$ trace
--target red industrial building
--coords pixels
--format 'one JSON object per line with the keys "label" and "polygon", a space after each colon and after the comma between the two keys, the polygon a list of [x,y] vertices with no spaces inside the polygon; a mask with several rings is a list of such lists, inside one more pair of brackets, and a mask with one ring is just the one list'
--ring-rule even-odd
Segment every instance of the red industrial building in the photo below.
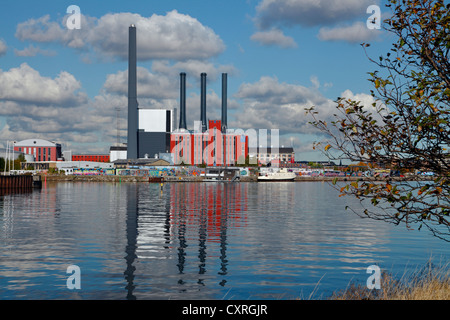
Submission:
{"label": "red industrial building", "polygon": [[35,162],[50,161],[57,161],[62,160],[61,145],[57,143],[41,139],[27,139],[14,144],[14,151],[22,152],[22,153],[34,156]]}
{"label": "red industrial building", "polygon": [[178,132],[171,133],[171,151],[174,155],[174,164],[205,164],[209,166],[217,166],[243,164],[248,154],[248,136],[232,133],[221,133],[222,124],[220,120],[209,120],[208,130],[204,132],[190,132],[186,130]]}

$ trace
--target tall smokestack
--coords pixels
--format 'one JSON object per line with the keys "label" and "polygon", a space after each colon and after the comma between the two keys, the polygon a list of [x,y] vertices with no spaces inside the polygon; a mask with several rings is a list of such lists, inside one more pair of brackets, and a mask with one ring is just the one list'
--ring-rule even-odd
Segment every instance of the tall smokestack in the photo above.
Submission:
{"label": "tall smokestack", "polygon": [[127,153],[127,159],[138,159],[138,145],[137,141],[138,127],[138,112],[137,89],[137,49],[136,32],[136,28],[133,23],[129,28],[129,55],[128,78],[128,130]]}
{"label": "tall smokestack", "polygon": [[186,124],[186,73],[180,73],[180,116],[179,129],[187,129]]}
{"label": "tall smokestack", "polygon": [[222,125],[222,132],[225,133],[227,128],[227,75],[226,73],[222,73],[222,117],[221,121]]}
{"label": "tall smokestack", "polygon": [[206,111],[206,73],[201,73],[201,116],[202,128],[202,132],[204,132],[207,130]]}

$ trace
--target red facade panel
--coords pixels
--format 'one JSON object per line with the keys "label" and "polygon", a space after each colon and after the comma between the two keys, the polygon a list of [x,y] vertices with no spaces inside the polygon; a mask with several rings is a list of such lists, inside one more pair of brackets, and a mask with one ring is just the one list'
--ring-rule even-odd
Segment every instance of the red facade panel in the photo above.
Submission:
{"label": "red facade panel", "polygon": [[108,155],[72,155],[72,161],[81,161],[100,162],[110,162],[110,156]]}

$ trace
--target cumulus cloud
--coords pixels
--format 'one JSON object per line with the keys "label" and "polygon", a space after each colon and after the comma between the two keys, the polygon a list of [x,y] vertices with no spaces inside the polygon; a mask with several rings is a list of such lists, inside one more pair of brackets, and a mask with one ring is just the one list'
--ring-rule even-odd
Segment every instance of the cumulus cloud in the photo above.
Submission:
{"label": "cumulus cloud", "polygon": [[[271,43],[276,43],[277,36],[273,30],[278,30],[282,27],[292,27],[296,26],[305,27],[320,27],[318,38],[323,41],[343,41],[354,43],[368,41],[376,39],[379,35],[379,30],[371,30],[366,27],[365,22],[369,17],[367,10],[370,5],[379,5],[379,0],[343,0],[339,1],[319,0],[261,0],[256,9],[256,15],[254,19],[254,23],[260,31],[253,36],[255,41]],[[279,41],[286,46],[293,45],[293,39],[285,39],[283,34],[280,32]]]}
{"label": "cumulus cloud", "polygon": [[297,47],[297,45],[293,38],[288,36],[284,35],[282,31],[274,28],[268,31],[260,31],[255,33],[251,36],[251,40],[255,41],[263,45],[269,45],[267,46],[274,45],[279,46],[283,48],[293,48]]}
{"label": "cumulus cloud", "polygon": [[360,105],[364,106],[367,112],[370,112],[374,118],[376,120],[380,123],[383,123],[382,116],[386,116],[388,113],[386,109],[378,112],[377,110],[380,110],[380,108],[385,108],[384,103],[379,100],[376,100],[372,95],[364,93],[359,93],[355,94],[350,90],[348,89],[341,93],[341,97],[347,99],[354,101],[359,102]]}
{"label": "cumulus cloud", "polygon": [[1,39],[0,40],[0,56],[5,55],[7,51],[7,46],[5,42]]}
{"label": "cumulus cloud", "polygon": [[256,22],[259,27],[266,29],[273,26],[284,25],[290,26],[294,25],[307,26],[315,26],[330,25],[365,15],[367,7],[374,4],[374,0],[342,0],[338,1],[320,0],[262,0],[258,5],[256,9],[257,13]]}
{"label": "cumulus cloud", "polygon": [[[319,118],[329,123],[336,120],[337,106],[336,101],[326,97],[319,91],[320,85],[319,80],[315,77],[311,77],[311,85],[308,87],[296,84],[281,82],[275,77],[263,76],[258,81],[251,83],[243,83],[234,97],[241,99],[242,105],[229,119],[229,128],[254,129],[279,129],[280,139],[280,145],[288,145],[295,144],[296,152],[305,152],[312,151],[312,143],[323,138],[323,133],[310,124],[313,119],[304,109],[314,106]],[[346,90],[339,95],[343,98],[358,101],[370,112],[375,112],[374,103],[379,106],[380,102],[375,100],[371,95],[364,93],[354,93],[350,90]],[[374,119],[381,121],[380,115],[374,113]]]}
{"label": "cumulus cloud", "polygon": [[41,48],[31,45],[26,48],[22,50],[19,50],[15,49],[15,52],[14,50],[16,56],[25,57],[33,57],[39,54],[41,54],[45,56],[52,56],[56,55],[56,52],[48,50],[41,49]]}
{"label": "cumulus cloud", "polygon": [[[157,74],[152,73],[147,69],[139,66],[137,70],[138,93],[138,97],[143,98],[151,98],[160,99],[175,98],[178,94],[176,81],[170,81],[169,77],[160,76]],[[105,82],[104,87],[108,92],[113,93],[121,94],[126,96],[128,92],[128,71],[118,71],[117,73],[108,75]],[[176,80],[177,78],[171,79]]]}
{"label": "cumulus cloud", "polygon": [[24,62],[20,67],[11,69],[6,71],[0,70],[0,115],[7,121],[0,132],[4,140],[13,140],[18,141],[31,138],[39,138],[61,142],[66,145],[70,144],[85,143],[99,146],[99,142],[106,140],[110,146],[117,132],[112,132],[111,123],[115,123],[115,107],[126,105],[126,99],[116,95],[100,95],[94,99],[88,99],[84,92],[80,92],[81,84],[74,76],[64,71],[52,79],[44,76]]}
{"label": "cumulus cloud", "polygon": [[76,80],[74,76],[67,72],[61,72],[57,77],[53,79],[41,76],[39,72],[32,68],[28,64],[24,63],[17,68],[13,68],[8,71],[0,70],[0,101],[10,101],[22,103],[27,103],[47,105],[57,105],[61,107],[71,106],[85,102],[87,98],[85,93],[79,91],[81,88],[81,83]]}
{"label": "cumulus cloud", "polygon": [[305,114],[305,109],[314,106],[319,110],[323,116],[328,117],[332,115],[334,105],[333,101],[325,97],[314,87],[310,88],[304,86],[279,82],[277,78],[273,77],[264,76],[254,83],[246,83],[241,85],[235,97],[243,100],[242,113],[236,115],[232,125],[236,127],[246,129],[250,128],[259,129],[279,129],[283,132],[300,133],[311,133],[315,132],[314,128],[307,123],[312,119],[308,119]]}
{"label": "cumulus cloud", "polygon": [[379,37],[380,31],[374,29],[372,30],[367,28],[366,24],[361,22],[356,22],[350,26],[336,27],[332,28],[324,27],[319,30],[318,39],[325,41],[345,41],[351,43],[360,43],[365,41],[374,40]]}
{"label": "cumulus cloud", "polygon": [[174,10],[163,16],[154,14],[149,17],[144,17],[138,14],[126,13],[107,14],[99,18],[83,16],[80,30],[70,30],[65,27],[64,20],[60,22],[52,21],[48,15],[42,17],[38,19],[31,19],[22,23],[17,26],[16,37],[21,40],[28,40],[38,42],[56,42],[69,47],[84,50],[91,49],[102,56],[124,59],[128,58],[128,29],[131,24],[135,24],[137,29],[138,47],[138,60],[161,59],[185,60],[190,59],[207,59],[218,55],[225,50],[225,45],[218,35],[210,28],[200,23],[197,19]]}

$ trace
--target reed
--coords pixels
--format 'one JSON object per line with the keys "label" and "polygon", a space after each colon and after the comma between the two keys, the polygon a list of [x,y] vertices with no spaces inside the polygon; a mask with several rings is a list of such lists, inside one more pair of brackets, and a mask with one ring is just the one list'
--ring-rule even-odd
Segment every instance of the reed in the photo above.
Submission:
{"label": "reed", "polygon": [[410,275],[405,274],[399,280],[387,273],[382,273],[381,280],[381,288],[377,290],[370,290],[364,285],[351,283],[349,287],[342,291],[334,293],[330,298],[332,300],[450,300],[450,280],[449,267],[448,263],[442,266],[436,266],[429,262],[423,269],[417,270]]}

